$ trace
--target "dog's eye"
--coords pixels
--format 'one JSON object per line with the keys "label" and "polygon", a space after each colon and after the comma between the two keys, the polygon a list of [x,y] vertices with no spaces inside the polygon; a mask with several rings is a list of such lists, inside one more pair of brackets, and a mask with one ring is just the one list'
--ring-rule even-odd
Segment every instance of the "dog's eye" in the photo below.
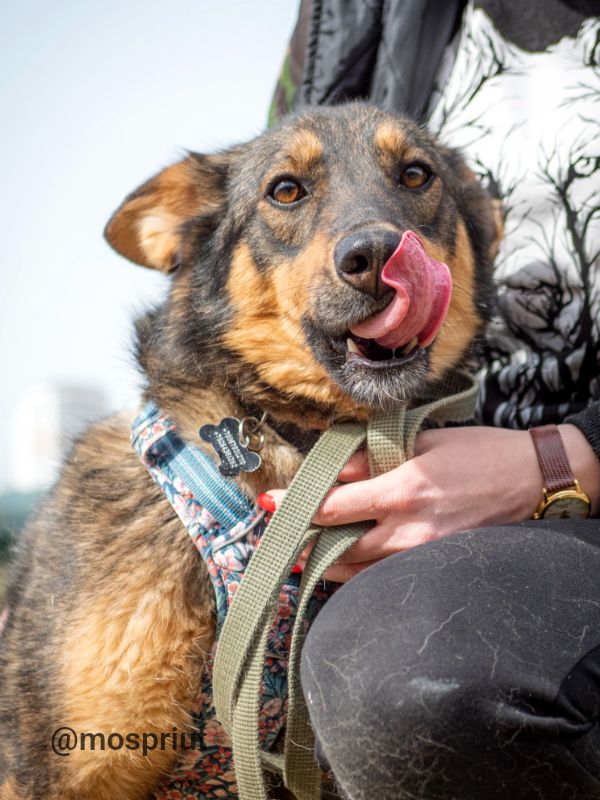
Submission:
{"label": "dog's eye", "polygon": [[423,187],[428,182],[432,175],[432,174],[429,168],[422,164],[415,163],[405,166],[400,173],[400,183],[407,188],[411,189],[415,189]]}
{"label": "dog's eye", "polygon": [[269,196],[277,203],[283,205],[289,205],[297,202],[306,196],[306,191],[302,185],[296,181],[291,179],[284,179],[275,183],[269,192]]}

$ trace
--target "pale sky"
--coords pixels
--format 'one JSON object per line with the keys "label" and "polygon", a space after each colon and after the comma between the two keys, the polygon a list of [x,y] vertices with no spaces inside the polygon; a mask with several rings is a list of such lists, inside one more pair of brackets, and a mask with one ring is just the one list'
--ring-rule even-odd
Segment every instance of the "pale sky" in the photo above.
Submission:
{"label": "pale sky", "polygon": [[0,159],[1,163],[0,216],[2,231],[0,282],[0,487],[7,473],[9,426],[13,411],[28,387],[49,380],[83,383],[106,389],[112,408],[135,405],[138,381],[129,352],[131,322],[137,312],[163,295],[167,279],[119,258],[105,243],[101,234],[107,219],[126,194],[165,165],[177,159],[185,148],[207,151],[252,137],[264,127],[273,88],[297,14],[298,0],[262,0],[258,2],[197,0],[21,0],[0,3]]}

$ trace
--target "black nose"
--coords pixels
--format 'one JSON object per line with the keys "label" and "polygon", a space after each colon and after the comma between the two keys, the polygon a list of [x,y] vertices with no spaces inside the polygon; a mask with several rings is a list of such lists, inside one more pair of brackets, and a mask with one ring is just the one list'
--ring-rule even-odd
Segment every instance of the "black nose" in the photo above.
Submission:
{"label": "black nose", "polygon": [[376,299],[382,296],[390,288],[381,282],[381,272],[383,267],[400,243],[401,235],[386,229],[371,229],[356,232],[341,239],[336,246],[334,256],[336,270],[340,276],[358,290],[371,295]]}

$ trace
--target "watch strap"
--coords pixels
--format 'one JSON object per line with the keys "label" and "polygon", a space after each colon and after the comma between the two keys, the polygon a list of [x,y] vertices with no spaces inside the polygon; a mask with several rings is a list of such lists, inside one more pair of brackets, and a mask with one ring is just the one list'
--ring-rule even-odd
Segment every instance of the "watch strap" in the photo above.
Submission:
{"label": "watch strap", "polygon": [[575,487],[576,483],[560,433],[555,424],[529,429],[542,473],[544,483],[544,487],[549,494]]}

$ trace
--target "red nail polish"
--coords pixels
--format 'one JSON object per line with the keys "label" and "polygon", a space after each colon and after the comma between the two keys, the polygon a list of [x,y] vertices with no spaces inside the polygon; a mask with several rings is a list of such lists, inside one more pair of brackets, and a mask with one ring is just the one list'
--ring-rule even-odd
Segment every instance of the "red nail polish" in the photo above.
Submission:
{"label": "red nail polish", "polygon": [[298,564],[296,564],[292,569],[292,574],[299,574],[303,572],[303,568]]}
{"label": "red nail polish", "polygon": [[275,501],[273,497],[267,493],[261,493],[257,498],[257,503],[260,507],[266,511],[270,512],[274,512],[276,509],[276,505]]}

